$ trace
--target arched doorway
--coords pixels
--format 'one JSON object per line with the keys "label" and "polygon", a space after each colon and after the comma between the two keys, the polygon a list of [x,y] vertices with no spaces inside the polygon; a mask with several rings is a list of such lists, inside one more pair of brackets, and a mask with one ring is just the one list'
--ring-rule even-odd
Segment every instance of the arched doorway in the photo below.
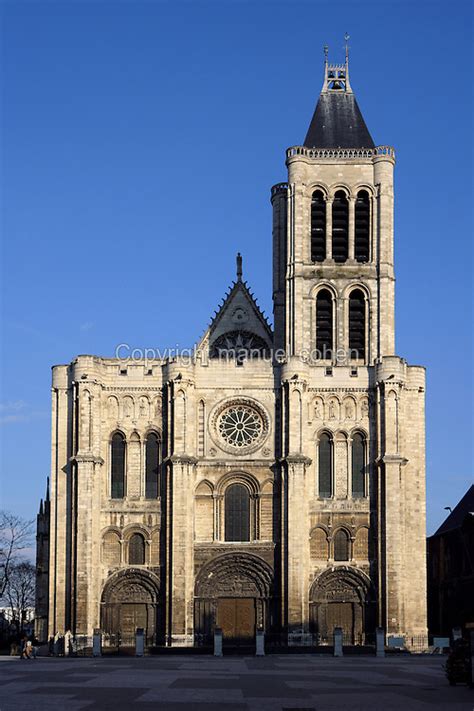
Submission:
{"label": "arched doorway", "polygon": [[240,553],[229,553],[217,557],[202,567],[196,579],[194,616],[195,638],[197,645],[210,643],[215,627],[222,628],[224,645],[231,646],[243,646],[254,643],[256,629],[269,629],[271,624],[270,613],[270,603],[273,579],[273,570],[262,558],[252,554]]}
{"label": "arched doorway", "polygon": [[367,575],[360,570],[347,566],[342,566],[322,572],[312,584],[310,592],[310,617],[311,631],[319,636],[321,642],[331,643],[335,627],[342,627],[345,644],[364,644],[366,634],[374,632],[374,606],[371,582]]}
{"label": "arched doorway", "polygon": [[137,628],[144,628],[146,639],[148,645],[155,644],[158,625],[159,586],[158,578],[151,571],[129,568],[113,575],[106,582],[103,590],[101,602],[101,629],[106,635],[119,636],[123,645],[134,644],[134,637]]}

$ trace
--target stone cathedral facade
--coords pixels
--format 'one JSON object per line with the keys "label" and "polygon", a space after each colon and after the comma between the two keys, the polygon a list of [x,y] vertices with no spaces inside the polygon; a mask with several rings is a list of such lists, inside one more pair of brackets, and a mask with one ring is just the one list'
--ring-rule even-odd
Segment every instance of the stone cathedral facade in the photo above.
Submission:
{"label": "stone cathedral facade", "polygon": [[218,625],[227,643],[249,643],[260,628],[292,644],[324,643],[340,625],[348,643],[363,644],[379,625],[393,635],[426,635],[425,542],[425,368],[409,365],[395,352],[393,228],[393,195],[394,148],[374,145],[349,83],[349,64],[329,64],[326,56],[323,87],[304,143],[286,150],[287,181],[272,187],[274,328],[267,323],[242,275],[242,262],[238,256],[236,278],[192,358],[181,356],[150,361],[80,355],[69,364],[52,368],[52,447],[51,494],[38,516],[38,635],[43,638],[68,630],[85,635],[100,627],[106,635],[132,635],[137,627],[145,628],[149,644],[187,646],[206,644]]}

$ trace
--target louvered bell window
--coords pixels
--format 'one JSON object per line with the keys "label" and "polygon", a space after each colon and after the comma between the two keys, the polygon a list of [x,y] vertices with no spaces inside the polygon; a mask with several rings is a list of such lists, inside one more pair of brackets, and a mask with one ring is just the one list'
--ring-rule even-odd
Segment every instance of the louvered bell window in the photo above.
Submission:
{"label": "louvered bell window", "polygon": [[349,214],[349,206],[347,196],[343,191],[337,191],[334,198],[332,206],[332,255],[335,262],[342,263],[346,261],[348,257],[348,236]]}
{"label": "louvered bell window", "polygon": [[316,347],[320,358],[330,359],[332,357],[333,341],[333,302],[331,294],[326,288],[318,292],[316,300]]}
{"label": "louvered bell window", "polygon": [[360,289],[354,289],[349,296],[349,346],[351,359],[365,359],[366,354],[365,339],[365,310],[366,308],[364,294]]}
{"label": "louvered bell window", "polygon": [[357,195],[355,206],[355,260],[362,263],[369,261],[370,257],[369,253],[370,247],[370,201],[367,191],[361,190]]}
{"label": "louvered bell window", "polygon": [[311,260],[314,262],[321,262],[325,260],[326,254],[326,202],[322,191],[318,191],[313,192],[311,204]]}

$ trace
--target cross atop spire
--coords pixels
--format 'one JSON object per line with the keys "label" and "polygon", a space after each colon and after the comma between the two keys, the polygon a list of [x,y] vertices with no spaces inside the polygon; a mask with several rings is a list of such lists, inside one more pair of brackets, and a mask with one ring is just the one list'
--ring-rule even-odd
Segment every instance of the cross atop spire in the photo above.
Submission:
{"label": "cross atop spire", "polygon": [[333,63],[329,64],[328,59],[328,45],[324,45],[325,69],[324,81],[321,93],[338,92],[353,93],[349,81],[349,47],[348,42],[350,37],[346,31],[344,36],[345,44],[345,64],[337,64]]}

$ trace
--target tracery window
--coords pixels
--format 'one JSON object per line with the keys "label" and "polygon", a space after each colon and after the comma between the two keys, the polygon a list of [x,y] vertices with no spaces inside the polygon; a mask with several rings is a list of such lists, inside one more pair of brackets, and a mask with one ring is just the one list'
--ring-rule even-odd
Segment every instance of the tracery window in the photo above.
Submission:
{"label": "tracery window", "polygon": [[261,436],[263,427],[262,419],[256,409],[242,404],[237,404],[230,407],[223,412],[218,423],[218,429],[221,436],[226,443],[237,448],[242,448],[250,446]]}
{"label": "tracery window", "polygon": [[349,561],[349,537],[346,531],[340,529],[335,533],[334,538],[334,561]]}
{"label": "tracery window", "polygon": [[245,485],[238,483],[234,483],[227,487],[225,494],[225,541],[239,541],[244,542],[250,540],[250,494],[249,490]]}
{"label": "tracery window", "polygon": [[125,439],[123,435],[117,432],[113,435],[111,445],[111,498],[118,499],[123,498],[125,494]]}
{"label": "tracery window", "polygon": [[364,436],[360,433],[355,433],[352,438],[352,496],[356,498],[365,496],[365,448],[366,448]]}
{"label": "tracery window", "polygon": [[365,334],[366,328],[366,306],[363,292],[359,289],[354,289],[349,296],[349,346],[351,359],[365,359],[366,355],[366,338]]}
{"label": "tracery window", "polygon": [[327,289],[323,289],[318,292],[316,299],[316,348],[318,352],[318,357],[328,359],[332,358],[333,340],[333,301],[331,293]]}
{"label": "tracery window", "polygon": [[321,190],[317,190],[312,194],[311,209],[311,260],[314,262],[321,262],[325,260],[326,256],[326,203],[324,195]]}
{"label": "tracery window", "polygon": [[220,358],[224,360],[234,360],[238,363],[250,359],[256,359],[263,358],[268,356],[268,347],[264,339],[257,335],[248,331],[242,330],[235,330],[223,334],[216,339],[212,344],[210,348],[210,358]]}
{"label": "tracery window", "polygon": [[349,216],[349,204],[345,192],[340,190],[335,193],[334,199],[332,205],[332,256],[335,262],[342,263],[348,259],[348,238]]}
{"label": "tracery window", "polygon": [[145,541],[143,536],[139,533],[135,533],[130,537],[129,544],[129,565],[145,565]]}
{"label": "tracery window", "polygon": [[318,482],[319,498],[331,498],[333,489],[332,462],[332,439],[329,434],[324,432],[321,435],[319,439],[318,456]]}
{"label": "tracery window", "polygon": [[159,497],[160,471],[160,441],[157,434],[153,432],[150,432],[147,437],[145,447],[145,497],[148,499],[153,499]]}
{"label": "tracery window", "polygon": [[355,259],[359,262],[369,262],[370,238],[370,199],[367,191],[362,190],[358,192],[355,204]]}

